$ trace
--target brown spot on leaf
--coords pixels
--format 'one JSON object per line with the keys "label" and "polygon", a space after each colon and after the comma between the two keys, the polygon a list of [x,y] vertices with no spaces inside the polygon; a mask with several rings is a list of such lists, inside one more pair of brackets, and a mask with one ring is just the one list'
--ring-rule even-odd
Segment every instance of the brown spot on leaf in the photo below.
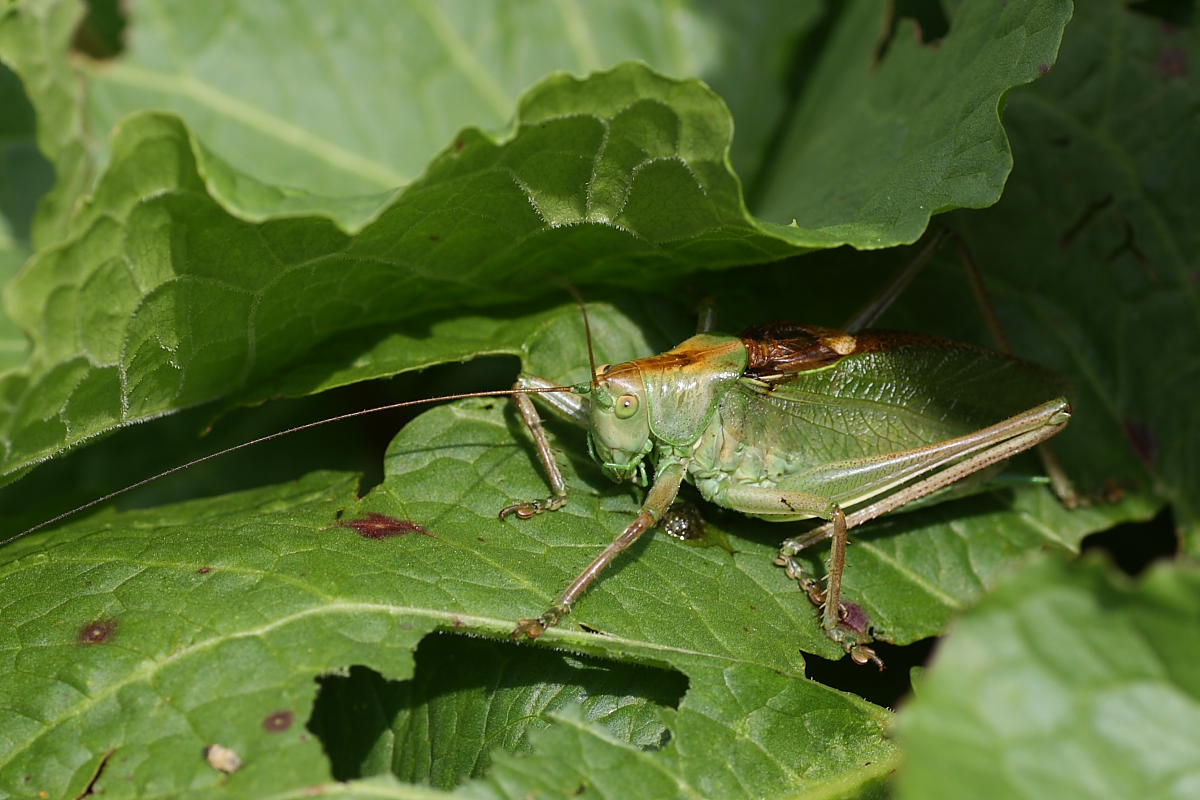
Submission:
{"label": "brown spot on leaf", "polygon": [[115,634],[117,627],[117,621],[113,619],[101,619],[90,622],[80,629],[77,637],[80,644],[97,644],[106,642]]}
{"label": "brown spot on leaf", "polygon": [[417,533],[432,538],[437,538],[428,531],[413,521],[399,519],[376,512],[371,512],[364,516],[351,520],[340,520],[334,524],[338,527],[351,528],[357,532],[361,537],[369,539],[381,539]]}
{"label": "brown spot on leaf", "polygon": [[294,716],[292,712],[288,710],[280,710],[268,715],[263,719],[262,726],[267,732],[276,733],[282,732],[288,730],[292,725],[294,720]]}
{"label": "brown spot on leaf", "polygon": [[198,574],[204,575],[212,572],[212,568],[208,566],[204,566],[197,569]]}
{"label": "brown spot on leaf", "polygon": [[431,242],[437,243],[441,241],[443,237],[436,235],[432,235],[432,234],[428,237]]}
{"label": "brown spot on leaf", "polygon": [[1044,63],[1038,64],[1038,70],[1039,74],[1044,76],[1049,73],[1051,69],[1050,65]]}
{"label": "brown spot on leaf", "polygon": [[465,148],[465,142],[461,139],[455,141],[455,151],[460,152]]}

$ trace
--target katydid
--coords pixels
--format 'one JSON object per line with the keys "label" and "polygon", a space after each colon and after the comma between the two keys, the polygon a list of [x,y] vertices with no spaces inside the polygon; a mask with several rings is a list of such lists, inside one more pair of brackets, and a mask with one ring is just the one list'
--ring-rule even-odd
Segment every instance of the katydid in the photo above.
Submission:
{"label": "katydid", "polygon": [[[840,598],[847,532],[862,523],[938,491],[1048,439],[1066,426],[1071,414],[1059,380],[1048,370],[1003,354],[922,335],[866,330],[853,333],[811,325],[777,323],[750,329],[738,337],[704,331],[665,353],[619,364],[594,367],[591,383],[578,393],[540,394],[555,412],[588,427],[588,448],[607,476],[618,481],[633,480],[650,488],[636,517],[540,617],[521,620],[513,635],[535,638],[567,616],[573,604],[609,563],[662,518],[687,479],[707,501],[772,522],[822,518],[826,524],[782,543],[777,561],[823,607],[822,628],[859,663],[881,663],[867,644],[870,635],[849,618]],[[499,513],[524,518],[560,508],[567,502],[566,484],[554,459],[536,409],[527,393],[513,395],[554,490],[548,498],[513,504]],[[826,590],[804,575],[794,555],[824,538],[833,538]],[[526,392],[551,385],[536,376],[522,374],[514,388]]]}

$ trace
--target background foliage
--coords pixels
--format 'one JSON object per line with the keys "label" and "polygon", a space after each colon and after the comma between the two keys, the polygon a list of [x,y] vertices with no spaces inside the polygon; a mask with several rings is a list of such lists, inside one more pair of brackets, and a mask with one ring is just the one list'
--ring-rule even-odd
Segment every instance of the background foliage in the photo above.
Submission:
{"label": "background foliage", "polygon": [[[629,518],[639,498],[605,481],[570,427],[551,428],[573,492],[567,509],[526,523],[495,519],[507,502],[546,494],[527,441],[506,402],[479,399],[430,409],[400,429],[394,417],[323,431],[205,465],[97,513],[4,546],[0,562],[0,792],[14,796],[399,796],[909,797],[974,796],[1194,796],[1200,782],[1200,686],[1196,685],[1197,419],[1200,248],[1194,220],[1200,144],[1192,4],[1024,0],[997,8],[975,3],[570,3],[218,3],[27,0],[0,10],[0,270],[8,277],[0,336],[1,538],[197,453],[361,404],[508,385],[519,367],[564,382],[587,374],[579,320],[558,282],[567,277],[590,301],[599,358],[611,361],[662,351],[690,333],[694,303],[713,297],[724,330],[783,317],[837,326],[881,284],[931,224],[952,230],[981,267],[1017,353],[1060,370],[1073,383],[1076,417],[1055,446],[1092,505],[1068,512],[1036,481],[878,521],[851,548],[846,591],[868,612],[880,641],[906,646],[951,631],[894,727],[892,712],[926,646],[887,648],[888,674],[838,671],[809,604],[769,561],[782,529],[705,506],[713,547],[652,538],[619,564],[537,648],[507,642],[514,620],[538,612]],[[883,323],[986,344],[954,247],[945,247]],[[1159,554],[1173,558],[1134,583],[1102,557],[1073,561],[1088,534],[1125,522],[1104,540],[1131,571]],[[342,524],[374,512],[413,522],[422,530],[373,540]],[[226,775],[203,758],[212,743],[236,750],[243,765]]]}

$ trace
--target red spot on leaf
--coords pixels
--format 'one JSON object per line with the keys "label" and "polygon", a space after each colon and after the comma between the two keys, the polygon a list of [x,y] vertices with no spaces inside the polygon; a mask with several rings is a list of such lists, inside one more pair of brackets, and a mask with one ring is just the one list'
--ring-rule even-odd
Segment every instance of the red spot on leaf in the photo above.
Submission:
{"label": "red spot on leaf", "polygon": [[1042,63],[1038,65],[1038,70],[1039,74],[1043,76],[1049,73],[1051,69],[1049,64]]}
{"label": "red spot on leaf", "polygon": [[80,644],[97,644],[106,642],[115,634],[117,627],[117,621],[113,619],[103,619],[90,622],[79,630],[77,638]]}
{"label": "red spot on leaf", "polygon": [[351,520],[340,520],[334,524],[339,527],[351,528],[356,531],[361,537],[369,539],[381,539],[418,533],[431,538],[436,538],[428,531],[416,523],[409,520],[402,520],[376,512],[370,512],[366,516]]}
{"label": "red spot on leaf", "polygon": [[280,710],[268,715],[263,719],[262,726],[267,732],[276,733],[282,732],[287,730],[292,726],[294,719],[294,714],[288,710]]}

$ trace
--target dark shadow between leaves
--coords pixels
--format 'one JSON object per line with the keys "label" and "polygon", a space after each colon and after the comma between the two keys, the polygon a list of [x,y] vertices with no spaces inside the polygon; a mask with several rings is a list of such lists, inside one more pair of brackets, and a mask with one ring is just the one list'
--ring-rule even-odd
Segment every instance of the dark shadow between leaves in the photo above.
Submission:
{"label": "dark shadow between leaves", "polygon": [[912,670],[927,663],[938,640],[932,637],[902,647],[880,641],[874,642],[871,646],[887,667],[882,672],[869,666],[858,665],[848,658],[832,661],[809,653],[805,653],[805,675],[810,679],[831,687],[857,695],[877,705],[894,709],[912,692]]}
{"label": "dark shadow between leaves", "polygon": [[35,110],[17,74],[0,62],[0,102],[4,102],[4,141],[0,148],[0,221],[4,222],[17,242],[26,247],[30,246],[32,223],[38,204],[54,183],[54,168],[38,148],[35,140],[36,126]]}
{"label": "dark shadow between leaves", "polygon": [[[307,393],[322,385],[336,372],[361,361],[397,332],[417,340],[435,338],[434,328],[452,319],[467,316],[485,317],[496,322],[512,323],[524,317],[545,312],[571,302],[571,295],[564,289],[552,289],[522,302],[438,309],[409,318],[381,324],[343,330],[313,345],[304,355],[280,366],[276,376],[292,392]],[[650,322],[672,316],[665,304],[673,301],[641,295],[632,298],[628,291],[621,292],[608,287],[585,288],[580,290],[586,302],[610,304],[630,319]],[[505,370],[493,370],[486,384],[457,382],[458,391],[505,389],[512,385],[519,369],[513,364],[507,364]],[[467,362],[448,362],[418,371],[409,369],[399,375],[429,376],[436,367],[443,366],[453,374],[470,372],[466,364],[474,365],[489,358],[502,358],[511,361],[515,356],[490,353],[473,357]],[[654,331],[650,335],[653,344],[667,347],[677,344]],[[417,391],[416,396],[451,393],[447,391]],[[584,336],[581,322],[578,332],[581,344]],[[663,297],[677,297],[673,286],[672,293]],[[428,383],[423,378],[417,378],[416,383]],[[436,335],[446,336],[445,330]]]}
{"label": "dark shadow between leaves", "polygon": [[1081,543],[1081,552],[1098,551],[1106,553],[1123,572],[1131,576],[1137,576],[1155,561],[1176,558],[1180,545],[1172,510],[1168,506],[1150,521],[1127,523],[1086,536]]}
{"label": "dark shadow between leaves", "polygon": [[125,34],[128,23],[127,10],[122,0],[90,0],[86,4],[86,13],[80,21],[74,33],[72,44],[73,50],[96,60],[111,60],[121,55],[125,49]]}
{"label": "dark shadow between leaves", "polygon": [[415,652],[415,677],[405,681],[390,681],[365,666],[352,666],[346,673],[318,678],[320,689],[307,727],[321,740],[335,778],[342,781],[390,772],[403,780],[448,789],[485,772],[491,763],[491,752],[498,748],[510,752],[529,752],[529,735],[552,724],[548,716],[569,705],[580,705],[586,718],[607,728],[610,735],[646,750],[659,750],[670,740],[670,732],[661,721],[662,708],[677,708],[689,685],[685,676],[677,672],[521,646],[512,643],[441,633],[425,637]]}

